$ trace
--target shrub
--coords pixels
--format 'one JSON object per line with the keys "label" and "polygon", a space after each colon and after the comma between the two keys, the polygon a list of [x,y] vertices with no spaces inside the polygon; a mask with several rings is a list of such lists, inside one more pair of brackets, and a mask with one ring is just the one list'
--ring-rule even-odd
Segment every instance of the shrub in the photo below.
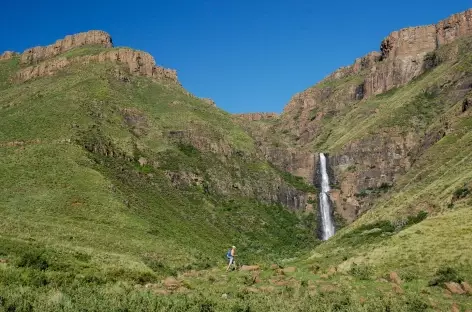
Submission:
{"label": "shrub", "polygon": [[409,282],[420,279],[417,271],[411,268],[406,268],[404,269],[403,269],[398,272],[401,278],[406,282]]}
{"label": "shrub", "polygon": [[378,190],[382,192],[387,192],[391,187],[392,189],[392,185],[384,182],[384,183],[381,184],[378,188]]}
{"label": "shrub", "polygon": [[20,258],[17,264],[18,267],[27,267],[40,270],[42,271],[46,270],[49,266],[49,265],[42,252],[38,251],[30,251],[25,253],[20,257]]}
{"label": "shrub", "polygon": [[411,296],[407,299],[406,303],[408,307],[408,311],[415,312],[421,312],[426,311],[429,309],[429,305],[423,301],[420,297],[416,296]]}
{"label": "shrub", "polygon": [[428,52],[424,57],[424,61],[423,66],[425,70],[428,70],[433,68],[437,66],[441,63],[441,61],[437,53],[435,52]]}
{"label": "shrub", "polygon": [[395,231],[399,232],[400,231],[406,228],[415,224],[419,223],[427,218],[428,214],[426,211],[421,211],[417,214],[412,216],[409,216],[406,218],[399,219],[394,221],[393,224],[395,228]]}
{"label": "shrub", "polygon": [[207,301],[205,302],[200,304],[200,312],[213,312],[214,310],[214,303],[210,302],[211,301]]}
{"label": "shrub", "polygon": [[355,263],[354,262],[349,272],[351,275],[356,277],[362,280],[370,280],[373,274],[373,269],[371,266],[367,265],[359,265]]}
{"label": "shrub", "polygon": [[459,200],[468,196],[471,192],[468,187],[464,186],[456,190],[453,194],[453,201]]}
{"label": "shrub", "polygon": [[248,286],[251,286],[255,284],[256,282],[256,277],[250,276],[244,276],[244,281],[243,283]]}
{"label": "shrub", "polygon": [[348,172],[355,172],[357,169],[355,165],[350,165],[347,169]]}
{"label": "shrub", "polygon": [[425,211],[421,211],[415,216],[408,216],[407,226],[408,225],[413,225],[418,223],[426,219],[428,215],[429,214]]}
{"label": "shrub", "polygon": [[192,145],[183,143],[179,143],[178,146],[179,150],[187,156],[190,157],[194,157],[199,155],[200,153],[198,149],[197,149]]}
{"label": "shrub", "polygon": [[151,257],[145,257],[144,259],[143,257],[143,262],[153,271],[158,274],[176,276],[177,274],[176,270],[173,269],[169,267],[163,263],[161,261]]}
{"label": "shrub", "polygon": [[293,175],[291,173],[280,170],[274,167],[278,172],[281,177],[283,178],[286,183],[301,191],[314,193],[317,192],[316,188],[312,185],[305,182],[305,180],[301,177]]}
{"label": "shrub", "polygon": [[458,274],[456,270],[450,267],[442,267],[444,268],[439,268],[436,272],[435,276],[429,281],[428,286],[435,286],[440,285],[446,282],[455,282],[459,283],[463,281],[463,278]]}
{"label": "shrub", "polygon": [[249,305],[241,306],[237,304],[238,305],[233,306],[231,310],[233,312],[250,312],[251,310]]}
{"label": "shrub", "polygon": [[368,190],[364,189],[362,190],[358,193],[354,195],[357,197],[362,197],[360,198],[364,197],[369,196],[367,195],[371,193]]}

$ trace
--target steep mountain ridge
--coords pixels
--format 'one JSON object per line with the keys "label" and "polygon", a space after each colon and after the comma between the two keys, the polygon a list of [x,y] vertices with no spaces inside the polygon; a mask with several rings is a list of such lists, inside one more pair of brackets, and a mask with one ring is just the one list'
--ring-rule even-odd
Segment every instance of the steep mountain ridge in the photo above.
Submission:
{"label": "steep mountain ridge", "polygon": [[[27,49],[21,54],[9,51],[5,52],[0,56],[0,60],[9,60],[19,55],[19,63],[22,68],[13,75],[12,80],[19,82],[23,82],[31,79],[55,74],[58,71],[74,63],[85,64],[92,62],[113,62],[125,64],[128,68],[128,71],[134,74],[145,76],[160,80],[168,80],[178,84],[177,74],[175,70],[167,69],[156,65],[154,58],[148,53],[127,48],[119,48],[113,49],[112,37],[107,33],[103,31],[92,30],[87,32],[67,36],[63,39],[57,40],[54,44],[42,47],[42,46]],[[65,53],[85,46],[90,48],[85,50],[81,53]]]}
{"label": "steep mountain ridge", "polygon": [[[1,203],[0,256],[15,264],[28,255],[29,250],[53,265],[47,273],[51,281],[64,274],[83,275],[88,279],[105,282],[120,279],[141,283],[187,270],[214,266],[228,244],[235,244],[248,251],[247,261],[275,257],[282,254],[293,254],[317,244],[313,236],[314,224],[309,214],[302,214],[314,189],[302,181],[273,167],[256,148],[253,139],[233,121],[231,115],[215,107],[210,101],[193,96],[180,85],[174,71],[158,67],[150,54],[130,49],[111,47],[111,38],[104,32],[93,32],[69,37],[50,46],[29,49],[22,55],[11,53],[0,61],[0,169],[4,174],[0,177]],[[1,290],[30,283],[18,280],[12,283],[0,285]],[[20,274],[17,266],[7,266],[0,274]],[[83,254],[82,260],[74,259],[76,253]],[[69,270],[61,270],[60,265],[68,266]]]}
{"label": "steep mountain ridge", "polygon": [[[336,204],[336,211],[348,221],[352,221],[372,206],[380,188],[385,191],[393,185],[399,176],[405,174],[422,153],[445,135],[448,130],[447,116],[439,117],[458,102],[462,103],[469,92],[470,75],[466,72],[458,72],[452,68],[459,63],[467,63],[468,38],[472,35],[471,23],[472,9],[452,16],[434,25],[407,28],[393,32],[382,41],[379,52],[372,52],[356,60],[353,65],[339,69],[314,86],[294,96],[286,106],[282,115],[269,126],[265,125],[265,130],[253,122],[250,132],[256,139],[267,158],[282,169],[304,177],[306,181],[313,182],[315,174],[311,159],[319,152],[329,152],[332,161],[336,187],[332,190],[332,198]],[[401,122],[419,117],[418,121]],[[432,104],[431,109],[421,108]],[[410,116],[404,114],[407,110],[411,111]],[[287,155],[296,155],[287,160]],[[372,199],[370,193],[376,194]]]}

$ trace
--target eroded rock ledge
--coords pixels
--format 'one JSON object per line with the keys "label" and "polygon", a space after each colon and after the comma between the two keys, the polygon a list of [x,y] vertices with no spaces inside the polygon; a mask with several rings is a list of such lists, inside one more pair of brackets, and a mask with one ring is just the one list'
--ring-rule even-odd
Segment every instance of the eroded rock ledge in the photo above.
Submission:
{"label": "eroded rock ledge", "polygon": [[[30,65],[15,73],[11,80],[18,82],[24,82],[39,77],[53,75],[58,71],[72,64],[87,64],[91,62],[111,62],[123,64],[128,68],[131,74],[149,77],[158,80],[166,80],[178,83],[177,74],[175,70],[167,69],[156,65],[154,58],[146,52],[133,50],[127,48],[113,49],[112,37],[107,32],[96,30],[90,31],[67,36],[64,39],[58,40],[53,44],[46,46],[39,46],[25,50],[19,57],[20,64],[24,66]],[[96,46],[108,49],[96,55],[89,55],[72,58],[61,57],[61,54],[73,49],[85,46]],[[8,60],[18,55],[17,52],[7,51],[0,55],[0,60]]]}
{"label": "eroded rock ledge", "polygon": [[97,45],[106,48],[112,48],[113,46],[111,37],[107,32],[96,30],[90,31],[67,36],[64,39],[58,40],[53,44],[46,46],[40,46],[27,49],[20,55],[20,64],[35,64],[41,61],[49,59],[72,49],[87,45]]}
{"label": "eroded rock ledge", "polygon": [[272,119],[276,119],[279,115],[276,113],[245,113],[241,114],[234,114],[234,116],[239,118],[251,121],[268,120]]}
{"label": "eroded rock ledge", "polygon": [[39,77],[53,75],[58,71],[72,64],[87,64],[91,62],[111,62],[123,64],[128,68],[131,74],[149,77],[158,80],[166,80],[178,83],[177,74],[175,70],[167,69],[156,65],[153,57],[148,53],[125,48],[120,48],[102,52],[96,55],[90,55],[68,59],[61,57],[51,60],[43,62],[37,65],[27,67],[19,71],[14,75],[13,80],[19,82],[24,82]]}
{"label": "eroded rock ledge", "polygon": [[435,25],[431,25],[416,27],[411,27],[392,32],[381,43],[380,48],[380,52],[372,52],[363,57],[356,59],[353,65],[340,68],[323,80],[322,82],[338,79],[357,74],[364,70],[369,71],[365,79],[363,96],[367,97],[385,92],[391,89],[405,84],[421,74],[424,70],[424,58],[427,53],[432,52],[441,46],[452,42],[462,37],[472,35],[472,8],[467,11],[453,15],[446,19],[441,21]]}

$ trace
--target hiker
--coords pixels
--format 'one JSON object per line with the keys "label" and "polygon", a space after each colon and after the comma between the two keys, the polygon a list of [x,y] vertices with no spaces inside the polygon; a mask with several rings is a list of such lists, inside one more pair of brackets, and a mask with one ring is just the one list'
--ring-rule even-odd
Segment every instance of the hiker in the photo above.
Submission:
{"label": "hiker", "polygon": [[228,266],[226,270],[226,271],[230,271],[229,270],[232,264],[234,264],[234,260],[236,247],[235,246],[231,246],[233,247],[227,251],[226,257],[228,258],[229,262]]}

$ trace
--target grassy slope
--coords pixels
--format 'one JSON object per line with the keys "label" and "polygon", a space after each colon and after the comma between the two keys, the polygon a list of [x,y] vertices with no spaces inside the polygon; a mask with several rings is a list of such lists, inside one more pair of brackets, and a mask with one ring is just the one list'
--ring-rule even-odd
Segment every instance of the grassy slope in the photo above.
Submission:
{"label": "grassy slope", "polygon": [[[85,287],[120,281],[135,283],[156,282],[163,277],[194,268],[200,269],[221,264],[226,247],[233,243],[247,250],[243,261],[259,261],[289,255],[313,245],[312,233],[300,221],[296,215],[279,206],[269,206],[231,191],[225,197],[213,189],[220,180],[236,181],[282,179],[277,171],[256,155],[252,139],[240,128],[232,123],[230,115],[188,95],[180,86],[155,83],[145,78],[131,77],[128,83],[114,78],[114,66],[110,64],[91,64],[87,66],[74,66],[53,76],[13,85],[7,79],[19,67],[17,59],[0,62],[0,172],[0,214],[0,257],[10,263],[1,267],[1,296],[12,299],[21,288],[46,284],[46,288],[38,293],[76,284]],[[169,131],[192,131],[214,142],[226,145],[243,156],[229,156],[223,159],[217,154],[202,152],[168,138]],[[205,193],[199,185],[175,187],[165,175],[166,169],[197,173],[209,180],[210,194]],[[122,112],[127,107],[146,120],[139,136],[124,120]],[[146,157],[151,164],[142,167],[136,162],[139,157]],[[90,47],[74,52],[74,56],[89,53]],[[44,260],[48,267],[46,271],[36,270]],[[97,153],[91,153],[85,149],[85,145],[96,147]]]}
{"label": "grassy slope", "polygon": [[[322,132],[312,143],[310,148],[337,153],[348,143],[375,136],[385,131],[402,135],[412,132],[419,137],[447,127],[447,134],[423,153],[404,176],[398,178],[393,188],[379,198],[373,209],[347,228],[342,229],[335,237],[317,247],[312,253],[291,263],[299,268],[298,280],[318,278],[335,266],[341,271],[328,279],[339,288],[348,287],[357,303],[360,297],[391,296],[403,302],[396,306],[399,311],[421,311],[435,307],[440,310],[449,310],[454,300],[463,309],[471,308],[470,297],[453,295],[450,299],[440,287],[428,287],[428,282],[435,278],[438,269],[453,268],[466,281],[472,282],[472,252],[470,248],[472,219],[472,168],[469,160],[472,153],[471,112],[461,113],[463,99],[472,93],[466,88],[472,72],[470,49],[472,38],[465,38],[436,52],[442,63],[405,86],[341,109],[336,115],[322,120]],[[396,295],[391,286],[381,280],[395,270],[405,282],[402,286],[405,295]],[[351,87],[352,79],[330,82],[330,87],[341,89]],[[422,210],[428,213],[426,220],[419,219],[412,221]],[[352,303],[352,311],[364,309]],[[458,47],[458,58],[450,57]],[[313,274],[314,267],[319,273]]]}
{"label": "grassy slope", "polygon": [[[254,218],[234,217],[234,202],[222,204],[228,215],[217,210],[220,198],[209,199],[192,189],[175,191],[165,180],[159,170],[144,172],[119,161],[100,156],[92,157],[80,147],[61,140],[81,134],[56,116],[71,116],[80,121],[82,131],[98,121],[70,108],[60,111],[60,104],[43,113],[37,93],[49,84],[56,94],[62,94],[52,76],[2,92],[1,113],[8,112],[9,125],[20,125],[23,118],[29,121],[14,132],[1,128],[2,141],[41,139],[41,143],[31,142],[22,148],[2,146],[2,170],[12,172],[11,178],[0,180],[7,188],[2,195],[11,203],[1,208],[6,221],[2,223],[2,251],[14,264],[33,245],[40,245],[52,268],[44,272],[30,267],[3,266],[2,279],[10,282],[0,288],[9,303],[19,307],[29,297],[34,306],[47,310],[89,308],[116,310],[124,309],[135,310],[157,308],[163,310],[228,311],[282,311],[426,311],[434,307],[441,311],[449,310],[453,301],[464,309],[471,309],[470,297],[460,295],[446,296],[440,287],[427,287],[439,268],[453,267],[465,280],[472,281],[470,242],[472,218],[470,195],[452,202],[453,193],[465,186],[470,188],[471,177],[468,159],[471,145],[470,114],[458,114],[460,102],[449,89],[441,89],[441,93],[431,97],[429,91],[461,72],[469,73],[471,66],[468,53],[456,64],[445,63],[406,86],[347,109],[322,125],[329,135],[321,135],[315,145],[335,151],[349,141],[375,134],[379,127],[409,129],[427,132],[437,127],[441,116],[449,121],[452,131],[420,157],[409,172],[398,181],[370,212],[304,257],[284,263],[298,267],[297,272],[280,275],[264,266],[256,284],[250,272],[223,274],[218,270],[201,270],[190,275],[179,275],[185,286],[171,296],[157,296],[152,292],[134,288],[133,283],[156,282],[156,277],[147,274],[152,266],[161,276],[175,273],[175,268],[190,261],[194,268],[201,269],[214,263],[207,255],[217,252],[234,234],[247,244],[248,250],[257,250],[257,246],[249,246],[248,237],[240,237],[237,230],[233,232],[217,221],[230,217],[246,232],[258,227]],[[230,142],[247,153],[253,152],[253,145],[238,128],[222,129],[226,114],[200,105],[199,101],[161,85],[148,88],[146,79],[137,79],[130,85],[110,85],[97,78],[85,81],[77,73],[61,77],[61,85],[69,87],[68,99],[58,98],[78,106],[83,96],[91,94],[98,103],[84,111],[93,115],[99,113],[113,119],[113,108],[98,101],[119,101],[118,105],[137,108],[153,116],[150,121],[158,130],[138,140],[142,153],[175,150],[182,163],[205,169],[206,162],[179,154],[178,148],[161,135],[164,131],[185,129],[188,118],[210,122],[208,134]],[[290,223],[293,227],[298,221],[282,210],[251,209],[251,203],[238,202],[237,211],[246,211],[246,216],[256,211],[279,232]],[[112,121],[99,126],[106,137],[113,133],[113,146],[131,155],[134,148],[127,129]],[[291,236],[289,232],[276,234],[266,229],[254,232],[253,237],[280,249],[288,248],[290,241],[271,241],[274,237]],[[402,294],[398,294],[382,278],[396,270],[404,281]],[[427,219],[415,224],[404,224],[405,215],[415,214],[422,210],[430,212]],[[152,105],[157,102],[175,101],[184,102],[182,111],[175,111],[178,106]],[[39,118],[54,123],[54,127],[28,126]],[[47,285],[28,292],[20,290],[25,286],[42,284],[45,278]],[[35,116],[14,108],[27,102]],[[160,198],[146,188],[154,184],[160,187]],[[51,206],[66,212],[65,216],[49,213]],[[225,170],[225,165],[210,159],[219,170]],[[326,274],[331,267],[338,267],[339,273]],[[72,275],[60,275],[65,266]],[[173,213],[160,213],[156,205]],[[80,185],[80,190],[74,190],[66,185]],[[52,184],[55,191],[45,197]],[[158,292],[166,288],[157,282]],[[197,244],[200,252],[188,247]],[[221,294],[227,294],[229,299],[221,300]],[[269,168],[260,164],[250,168]],[[198,213],[205,206],[207,214]],[[18,218],[18,210],[26,218]],[[438,102],[444,104],[436,110]],[[41,166],[38,171],[38,154]]]}
{"label": "grassy slope", "polygon": [[[472,72],[470,48],[471,38],[457,42],[460,55],[458,61],[447,61],[445,55],[454,49],[449,45],[438,52],[446,61],[407,85],[347,108],[324,125],[327,136],[320,136],[313,145],[336,152],[349,142],[375,135],[384,130],[397,129],[401,132],[416,131],[419,135],[443,128],[447,121],[449,131],[444,137],[424,152],[405,175],[398,178],[393,189],[379,199],[374,207],[353,224],[342,230],[332,239],[316,248],[307,260],[295,263],[302,267],[320,266],[323,270],[335,266],[346,274],[353,274],[356,264],[372,273],[370,280],[388,275],[392,271],[397,271],[407,283],[403,286],[407,292],[421,293],[423,299],[442,305],[441,310],[449,309],[450,300],[461,302],[463,308],[472,308],[467,297],[455,296],[449,300],[436,289],[427,287],[428,281],[433,279],[438,269],[452,267],[467,281],[472,281],[472,252],[469,247],[472,236],[472,198],[470,194],[472,178],[472,166],[469,160],[472,153],[471,112],[461,113],[462,100],[471,92],[460,90],[461,81],[466,81]],[[429,215],[426,220],[409,226],[407,217],[417,214],[425,210]]]}

